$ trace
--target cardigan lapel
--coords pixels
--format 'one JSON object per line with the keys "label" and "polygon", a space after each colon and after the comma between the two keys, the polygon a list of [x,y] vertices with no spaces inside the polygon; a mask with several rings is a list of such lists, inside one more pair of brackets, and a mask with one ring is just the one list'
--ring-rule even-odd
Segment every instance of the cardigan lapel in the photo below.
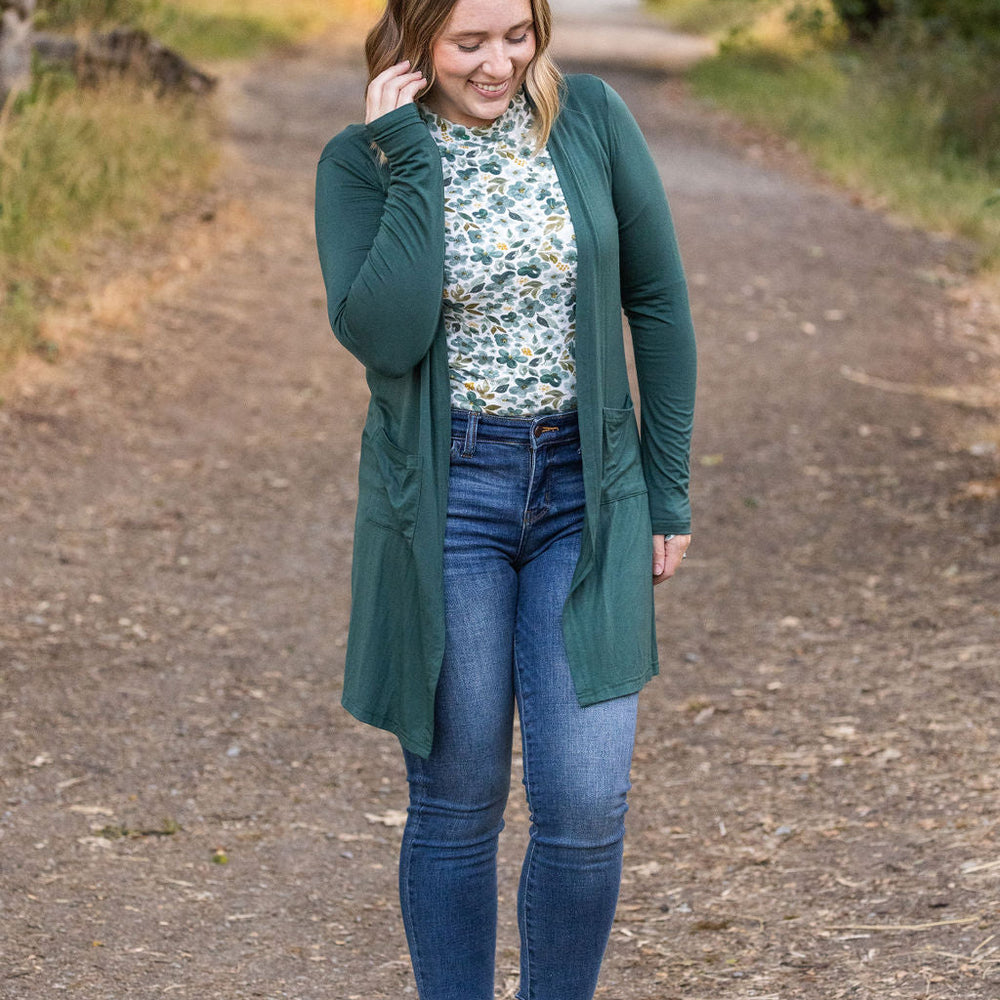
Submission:
{"label": "cardigan lapel", "polygon": [[[560,124],[564,115],[573,113],[564,110],[555,123],[547,145],[565,198],[576,236],[578,260],[575,317],[575,333],[576,385],[587,512],[597,512],[600,502],[600,481],[603,449],[602,412],[596,321],[599,312],[597,300],[597,255],[594,220],[588,207],[579,165],[573,154],[573,145],[567,143]],[[596,538],[597,517],[587,516],[585,529],[590,544],[583,546],[576,576],[577,582],[589,568]]]}

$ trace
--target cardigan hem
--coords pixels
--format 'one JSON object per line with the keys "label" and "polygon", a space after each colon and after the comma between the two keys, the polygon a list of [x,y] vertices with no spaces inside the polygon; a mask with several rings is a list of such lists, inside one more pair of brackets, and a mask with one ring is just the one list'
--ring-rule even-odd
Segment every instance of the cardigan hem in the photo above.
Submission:
{"label": "cardigan hem", "polygon": [[430,755],[433,742],[433,734],[427,734],[415,736],[406,731],[404,727],[397,726],[388,717],[376,716],[342,698],[341,705],[351,716],[362,723],[392,734],[397,737],[404,749],[425,759]]}
{"label": "cardigan hem", "polygon": [[581,707],[586,707],[616,698],[638,693],[652,678],[658,674],[658,666],[654,664],[643,674],[633,678],[593,690],[581,691],[577,693],[577,698]]}

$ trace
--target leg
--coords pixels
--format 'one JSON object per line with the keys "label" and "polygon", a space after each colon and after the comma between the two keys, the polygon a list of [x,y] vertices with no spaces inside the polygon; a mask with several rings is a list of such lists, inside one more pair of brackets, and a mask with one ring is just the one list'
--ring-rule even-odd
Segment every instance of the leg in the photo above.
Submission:
{"label": "leg", "polygon": [[517,585],[516,574],[500,547],[487,536],[494,520],[481,515],[474,498],[482,492],[474,481],[469,492],[469,459],[461,471],[453,467],[445,558],[446,650],[437,692],[433,751],[427,760],[406,753],[411,802],[400,858],[400,894],[404,923],[421,1000],[493,1000],[497,906],[496,851],[509,789],[514,701],[512,671],[513,629]]}
{"label": "leg", "polygon": [[521,943],[521,1000],[591,1000],[614,917],[620,883],[626,804],[638,698],[633,695],[581,709],[577,701],[562,640],[561,613],[579,548],[577,535],[554,543],[521,570],[515,645],[515,680],[524,749],[525,782],[532,821],[529,846],[522,872],[518,902]]}

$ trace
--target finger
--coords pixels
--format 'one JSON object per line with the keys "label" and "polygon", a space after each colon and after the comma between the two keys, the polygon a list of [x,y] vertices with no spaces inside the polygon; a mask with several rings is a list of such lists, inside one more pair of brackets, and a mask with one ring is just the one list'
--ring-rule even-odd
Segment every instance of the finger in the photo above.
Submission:
{"label": "finger", "polygon": [[397,106],[401,106],[404,103],[412,103],[416,98],[418,94],[426,88],[427,82],[422,74],[417,74],[417,78],[413,82],[406,85],[400,90]]}
{"label": "finger", "polygon": [[407,58],[397,63],[392,65],[373,78],[373,81],[383,81],[402,74],[406,72],[410,69],[410,62]]}
{"label": "finger", "polygon": [[673,577],[680,563],[680,558],[672,556],[672,554],[668,553],[661,571],[659,574],[655,574],[653,582],[655,586]]}
{"label": "finger", "polygon": [[394,78],[401,76],[409,71],[410,65],[407,59],[388,68],[373,78],[369,84],[369,91],[381,92],[382,88],[390,81]]}
{"label": "finger", "polygon": [[380,102],[390,94],[396,92],[401,85],[409,80],[422,75],[419,71],[410,71],[408,60],[391,67],[372,79],[368,88],[368,93]]}
{"label": "finger", "polygon": [[409,70],[409,62],[405,60],[402,62],[391,66],[373,78],[370,82],[366,91],[366,100],[370,107],[378,107],[382,105],[384,92],[387,84],[393,79],[402,75]]}
{"label": "finger", "polygon": [[[668,536],[653,535],[654,549],[653,582],[654,586],[669,579],[675,574],[684,558],[691,539],[691,535],[680,535]],[[657,550],[662,543],[662,564],[657,558]]]}
{"label": "finger", "polygon": [[652,572],[654,580],[663,574],[666,560],[665,551],[665,541],[663,535],[655,534],[653,538],[652,551],[653,549],[652,564]]}
{"label": "finger", "polygon": [[411,103],[416,94],[425,84],[423,76],[419,71],[379,82],[372,80],[366,98],[366,121],[371,121],[407,103]]}
{"label": "finger", "polygon": [[411,74],[401,82],[400,89],[385,95],[384,102],[388,110],[392,110],[413,102],[417,93],[426,85],[422,74]]}

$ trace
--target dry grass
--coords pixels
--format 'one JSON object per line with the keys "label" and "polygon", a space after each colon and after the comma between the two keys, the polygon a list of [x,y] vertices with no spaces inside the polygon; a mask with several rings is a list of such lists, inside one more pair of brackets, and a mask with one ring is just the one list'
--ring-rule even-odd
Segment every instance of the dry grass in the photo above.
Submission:
{"label": "dry grass", "polygon": [[78,271],[82,248],[100,239],[128,239],[159,224],[164,216],[206,185],[216,161],[210,114],[189,100],[156,100],[151,93],[122,82],[96,90],[81,90],[71,86],[43,85],[15,115],[9,106],[0,125],[0,268],[5,280],[0,285],[0,364],[26,349],[48,349],[39,337],[38,318],[41,305],[59,294],[61,284]]}
{"label": "dry grass", "polygon": [[208,59],[246,57],[270,45],[291,43],[328,34],[341,28],[372,22],[379,4],[374,0],[232,0],[174,0],[165,11],[153,12],[150,28],[174,45],[193,56]]}
{"label": "dry grass", "polygon": [[[149,92],[125,83],[111,83],[99,89],[80,90],[66,78],[50,75],[38,79],[34,92],[3,109],[0,124],[0,368],[27,350],[51,358],[57,351],[58,341],[46,335],[42,316],[48,304],[62,300],[79,269],[84,248],[109,239],[126,243],[154,230],[166,215],[176,212],[210,181],[217,156],[211,107],[191,100],[157,99]],[[138,0],[101,5],[81,1],[75,5],[51,7],[39,19],[62,32],[83,24],[93,27],[124,22],[138,24],[197,62],[248,57],[274,45],[288,44],[370,21],[376,5],[372,0],[181,0],[151,5]]]}

